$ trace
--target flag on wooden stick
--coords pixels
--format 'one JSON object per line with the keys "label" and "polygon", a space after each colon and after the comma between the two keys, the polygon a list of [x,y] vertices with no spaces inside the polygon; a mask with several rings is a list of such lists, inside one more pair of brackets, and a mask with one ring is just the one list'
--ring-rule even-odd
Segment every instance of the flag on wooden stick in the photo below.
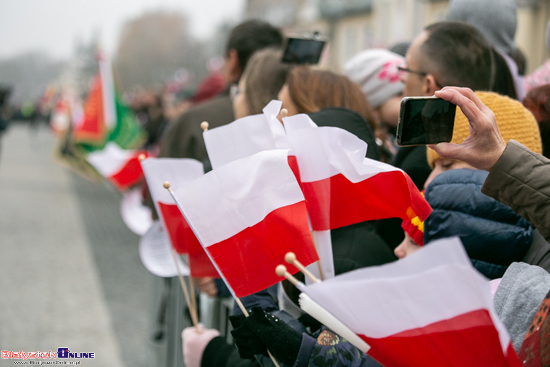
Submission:
{"label": "flag on wooden stick", "polygon": [[302,114],[284,119],[286,132],[293,153],[296,157],[299,169],[302,189],[307,202],[312,228],[319,231],[334,229],[365,221],[395,217],[410,219],[416,216],[425,219],[431,212],[431,208],[406,173],[390,165],[365,157],[367,144],[349,132],[335,127],[307,127],[313,123],[307,115]]}
{"label": "flag on wooden stick", "polygon": [[[264,289],[284,279],[276,275],[273,270],[275,266],[283,262],[285,254],[290,251],[294,252],[303,264],[307,265],[319,259],[312,242],[307,220],[306,204],[298,183],[288,163],[288,150],[269,150],[223,165],[191,183],[174,191],[173,195],[186,219],[211,258],[234,295],[239,298]],[[295,273],[297,269],[289,266],[289,271]]]}
{"label": "flag on wooden stick", "polygon": [[511,344],[509,335],[494,310],[488,281],[473,268],[458,237],[436,241],[402,260],[384,266],[361,269],[303,288],[306,294],[301,301],[301,308],[315,317],[321,315],[319,321],[324,322],[322,313],[308,302],[308,298],[332,315],[370,346],[368,353],[386,367],[492,366],[498,367],[521,366]]}
{"label": "flag on wooden stick", "polygon": [[143,172],[138,159],[138,155],[145,154],[148,152],[136,150],[124,150],[114,143],[109,141],[103,150],[95,151],[88,154],[86,158],[89,163],[104,177],[122,192],[140,182],[143,178]]}
{"label": "flag on wooden stick", "polygon": [[174,188],[185,186],[204,175],[203,164],[196,160],[192,159],[158,158],[148,158],[141,161],[147,182],[155,207],[167,233],[173,248],[179,254],[188,254],[190,273],[192,277],[207,277],[220,278],[219,274],[210,259],[192,231],[167,190],[161,185],[168,180]]}

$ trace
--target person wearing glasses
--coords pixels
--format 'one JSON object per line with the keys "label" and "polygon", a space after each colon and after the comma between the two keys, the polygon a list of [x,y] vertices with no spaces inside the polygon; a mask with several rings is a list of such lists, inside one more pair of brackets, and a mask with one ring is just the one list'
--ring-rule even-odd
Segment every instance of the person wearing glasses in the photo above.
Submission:
{"label": "person wearing glasses", "polygon": [[516,95],[514,83],[506,62],[499,53],[495,51],[487,39],[474,27],[462,22],[445,21],[435,23],[425,28],[423,32],[414,39],[405,57],[406,64],[398,67],[404,85],[404,96],[432,96],[436,91],[448,86],[467,87],[475,91],[490,91],[516,99]]}

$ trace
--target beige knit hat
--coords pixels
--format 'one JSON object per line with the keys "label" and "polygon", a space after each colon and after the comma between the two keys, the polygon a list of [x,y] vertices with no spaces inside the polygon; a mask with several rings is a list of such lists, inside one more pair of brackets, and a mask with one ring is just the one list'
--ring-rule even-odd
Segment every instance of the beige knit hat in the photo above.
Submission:
{"label": "beige knit hat", "polygon": [[[541,138],[537,122],[529,110],[524,107],[519,101],[491,92],[475,92],[476,95],[495,115],[498,128],[503,138],[507,143],[511,138],[522,144],[534,152],[541,154],[542,150]],[[451,143],[460,144],[469,136],[469,124],[467,119],[460,109],[457,107],[452,140]],[[433,168],[435,160],[442,158],[433,150],[427,147],[427,157],[429,165]]]}

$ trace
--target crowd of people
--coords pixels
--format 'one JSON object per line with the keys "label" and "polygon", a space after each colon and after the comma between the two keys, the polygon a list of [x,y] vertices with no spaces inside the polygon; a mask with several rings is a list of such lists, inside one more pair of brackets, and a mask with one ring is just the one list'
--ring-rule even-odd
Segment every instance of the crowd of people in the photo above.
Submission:
{"label": "crowd of people", "polygon": [[[143,95],[135,107],[148,130],[150,147],[157,147],[159,157],[198,159],[209,170],[210,166],[200,124],[206,120],[212,128],[228,124],[238,118],[261,113],[270,100],[279,99],[288,116],[305,113],[319,126],[333,126],[349,131],[368,144],[367,157],[389,163],[407,173],[434,210],[426,221],[391,219],[364,222],[330,231],[336,275],[366,267],[386,264],[408,256],[437,239],[458,235],[475,268],[492,282],[495,310],[510,334],[514,348],[525,366],[543,366],[550,357],[548,340],[538,330],[546,325],[550,284],[550,71],[546,63],[530,75],[525,75],[525,60],[514,42],[517,18],[515,0],[499,1],[498,12],[488,17],[486,12],[494,10],[479,1],[451,1],[447,20],[429,25],[407,45],[387,49],[367,49],[347,61],[339,73],[305,65],[296,65],[282,62],[284,37],[278,29],[262,21],[250,20],[236,26],[228,36],[222,79],[206,80],[201,98],[167,115],[162,111],[163,99],[154,95]],[[185,329],[182,334],[184,359],[187,366],[272,366],[267,350],[284,366],[379,366],[376,361],[297,308],[299,290],[286,281],[242,299],[245,308],[253,311],[246,318],[236,306],[231,317],[233,344],[229,344],[219,331],[202,327]],[[401,98],[408,96],[434,96],[458,105],[452,141],[431,146],[399,147],[395,141]],[[209,277],[195,280],[199,290],[211,297],[228,296],[224,282]],[[278,322],[265,322],[265,314],[274,316]],[[550,21],[546,44],[550,52]]]}

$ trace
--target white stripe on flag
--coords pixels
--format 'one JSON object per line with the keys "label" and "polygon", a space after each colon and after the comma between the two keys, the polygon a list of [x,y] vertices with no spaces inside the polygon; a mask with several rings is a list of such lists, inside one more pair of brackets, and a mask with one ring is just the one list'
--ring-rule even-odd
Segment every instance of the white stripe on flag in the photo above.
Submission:
{"label": "white stripe on flag", "polygon": [[356,333],[366,335],[372,338],[383,338],[405,331],[419,328],[477,310],[484,309],[488,310],[498,331],[503,352],[508,348],[510,337],[494,310],[488,281],[473,268],[459,239],[451,238],[435,241],[414,254],[396,262],[382,266],[362,269],[347,273],[324,282],[306,286],[306,293],[316,302]]}
{"label": "white stripe on flag", "polygon": [[99,69],[101,81],[104,121],[105,126],[109,129],[115,126],[117,122],[117,118],[115,102],[115,90],[111,63],[109,58],[104,54],[99,57]]}
{"label": "white stripe on flag", "polygon": [[212,129],[210,129],[203,133],[205,144],[212,167],[214,169],[233,161],[244,158],[262,151],[276,148],[274,133],[277,127],[270,123],[272,119],[273,110],[280,109],[281,102],[277,101],[273,101],[264,109],[267,113],[249,116],[236,120],[229,124]]}
{"label": "white stripe on flag", "polygon": [[115,143],[113,141],[106,144],[103,150],[92,152],[88,154],[86,158],[103,177],[111,177],[120,171],[125,165],[135,154],[135,150],[124,150]]}
{"label": "white stripe on flag", "polygon": [[193,181],[204,174],[204,168],[202,163],[193,159],[181,158],[148,158],[141,161],[141,165],[151,194],[156,206],[158,201],[165,204],[175,204],[168,191],[163,186],[163,182],[169,181],[173,190],[183,186]]}
{"label": "white stripe on flag", "polygon": [[304,200],[302,192],[291,169],[288,164],[288,150],[269,150],[224,165],[206,174],[188,185],[178,189],[174,193],[195,233],[205,247],[223,241],[260,222],[270,213],[276,209],[294,204]]}
{"label": "white stripe on flag", "polygon": [[390,165],[374,160],[365,157],[367,149],[366,143],[348,131],[334,127],[311,127],[313,123],[307,115],[301,114],[284,119],[288,138],[292,148],[292,153],[297,157],[302,182],[310,182],[319,181],[341,173],[352,183],[360,182],[382,172],[397,171],[402,171]]}

